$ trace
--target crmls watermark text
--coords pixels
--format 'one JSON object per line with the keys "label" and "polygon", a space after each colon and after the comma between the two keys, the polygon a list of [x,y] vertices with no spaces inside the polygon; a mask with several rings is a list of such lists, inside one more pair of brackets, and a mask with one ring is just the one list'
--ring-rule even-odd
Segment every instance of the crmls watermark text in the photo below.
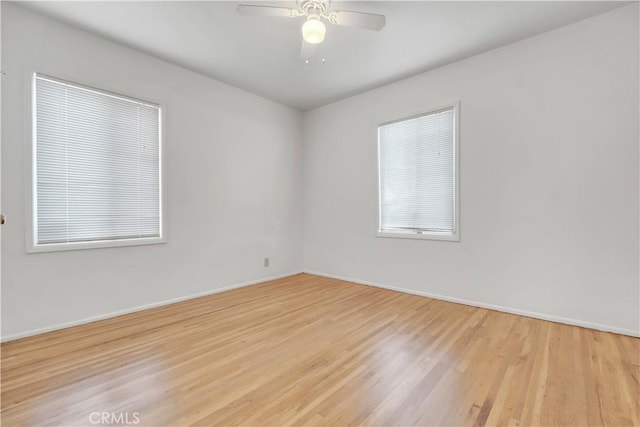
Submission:
{"label": "crmls watermark text", "polygon": [[96,425],[135,425],[140,423],[140,416],[139,412],[125,412],[122,411],[118,412],[92,412],[89,417],[90,423]]}

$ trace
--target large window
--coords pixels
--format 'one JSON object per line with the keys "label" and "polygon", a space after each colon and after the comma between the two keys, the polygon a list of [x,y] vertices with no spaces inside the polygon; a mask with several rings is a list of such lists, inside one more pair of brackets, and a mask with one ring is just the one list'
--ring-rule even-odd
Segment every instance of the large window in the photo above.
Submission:
{"label": "large window", "polygon": [[451,106],[418,116],[380,125],[378,130],[379,146],[379,236],[398,237],[429,238],[448,240],[459,240],[457,185],[457,106]]}
{"label": "large window", "polygon": [[161,186],[160,109],[158,105],[62,81],[36,73],[34,77],[33,118],[33,227],[30,247],[34,251],[155,243],[163,242]]}

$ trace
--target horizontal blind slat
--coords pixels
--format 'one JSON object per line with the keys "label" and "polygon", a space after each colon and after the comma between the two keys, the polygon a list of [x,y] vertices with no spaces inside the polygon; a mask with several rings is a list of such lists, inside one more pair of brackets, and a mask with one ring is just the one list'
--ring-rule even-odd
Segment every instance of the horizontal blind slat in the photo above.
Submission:
{"label": "horizontal blind slat", "polygon": [[455,153],[454,134],[455,110],[451,108],[442,111],[385,125],[379,127],[380,208],[380,226],[382,230],[420,230],[448,232],[453,233],[455,225]]}
{"label": "horizontal blind slat", "polygon": [[160,236],[160,199],[159,108],[142,101],[138,102],[95,90],[91,90],[53,79],[36,76],[35,118],[36,132],[36,244],[113,240]]}

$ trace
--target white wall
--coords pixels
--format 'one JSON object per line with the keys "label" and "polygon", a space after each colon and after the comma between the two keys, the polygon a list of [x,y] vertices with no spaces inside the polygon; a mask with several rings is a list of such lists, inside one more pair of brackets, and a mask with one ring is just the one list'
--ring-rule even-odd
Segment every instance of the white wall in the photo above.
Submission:
{"label": "white wall", "polygon": [[[494,306],[634,334],[639,334],[639,207],[638,4],[635,4],[329,105],[305,114],[303,145],[305,270],[355,279]],[[461,104],[461,242],[374,238],[377,221],[377,124],[421,112],[458,100]]]}
{"label": "white wall", "polygon": [[[38,15],[2,1],[2,62],[4,71],[2,99],[2,206],[9,219],[2,232],[2,335],[5,339],[40,329],[255,280],[300,271],[302,266],[300,158],[301,154],[301,115],[294,110],[223,84]],[[141,98],[159,101],[166,111],[165,138],[167,145],[168,244],[161,245],[33,254],[25,254],[25,197],[28,181],[25,175],[25,146],[31,142],[26,101],[30,82],[28,72],[33,70]],[[271,267],[263,267],[263,257],[271,257]]]}
{"label": "white wall", "polygon": [[[2,206],[9,219],[2,236],[2,335],[4,339],[98,316],[301,270],[304,237],[304,269],[488,305],[635,334],[639,333],[638,210],[638,5],[633,5],[426,73],[313,111],[302,115],[296,111],[2,2],[2,60],[4,72],[2,98]],[[28,126],[28,72],[34,70],[161,103],[166,111],[169,242],[165,245],[35,254],[25,254],[26,145],[31,141]],[[377,203],[376,124],[457,100],[461,100],[461,243],[375,238]],[[271,257],[271,268],[261,266],[265,256]]]}

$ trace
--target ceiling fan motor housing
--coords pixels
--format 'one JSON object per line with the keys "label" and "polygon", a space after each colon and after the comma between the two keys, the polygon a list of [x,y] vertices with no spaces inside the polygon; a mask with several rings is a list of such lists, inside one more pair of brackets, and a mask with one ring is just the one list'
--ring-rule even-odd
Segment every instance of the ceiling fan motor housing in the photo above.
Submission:
{"label": "ceiling fan motor housing", "polygon": [[323,16],[329,7],[329,1],[319,0],[307,0],[302,2],[299,7],[302,13],[306,16],[315,15],[319,16]]}

